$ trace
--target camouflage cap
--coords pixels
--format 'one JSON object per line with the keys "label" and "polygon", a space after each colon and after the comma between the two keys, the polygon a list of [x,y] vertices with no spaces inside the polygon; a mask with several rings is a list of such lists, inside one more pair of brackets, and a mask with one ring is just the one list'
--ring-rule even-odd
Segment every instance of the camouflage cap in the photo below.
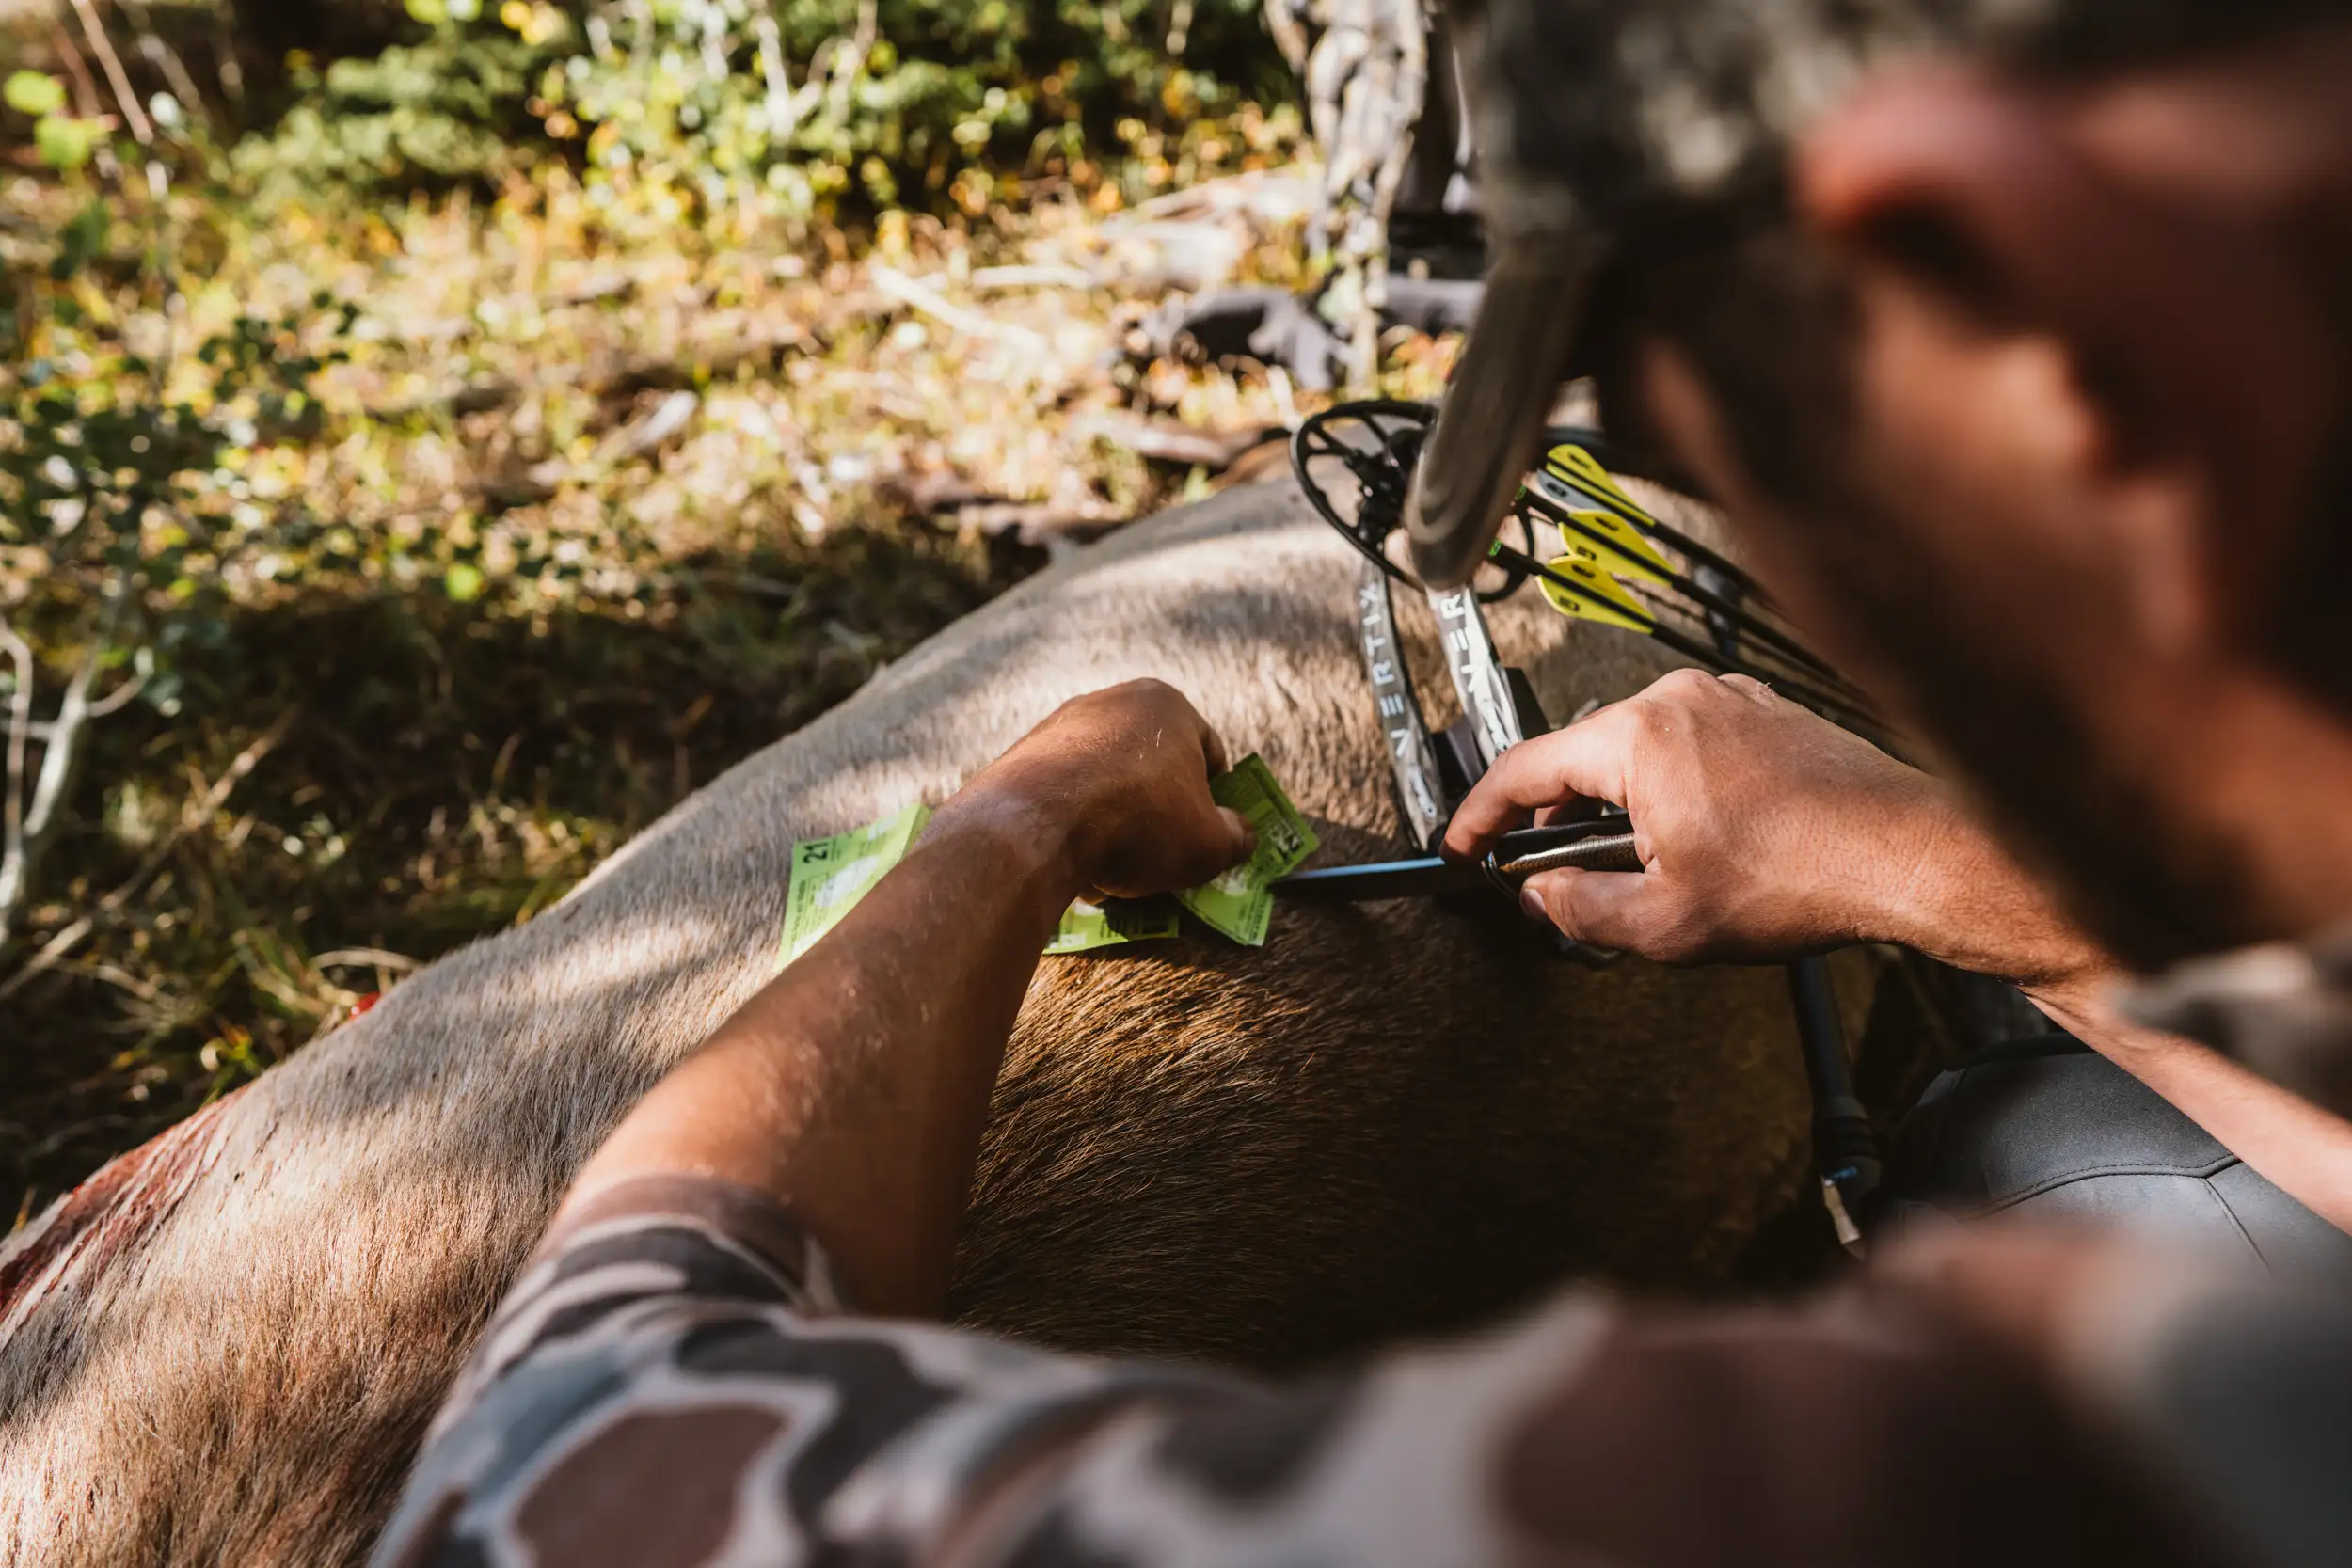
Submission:
{"label": "camouflage cap", "polygon": [[1955,53],[1998,59],[2039,71],[2077,72],[2187,52],[2310,18],[2352,12],[2342,0],[1456,0],[1449,8],[1462,40],[1491,223],[1555,229],[1577,221],[1607,223],[1630,206],[1660,198],[1707,196],[1742,174],[1770,173],[1809,119],[1837,99],[1866,69],[1897,57]]}
{"label": "camouflage cap", "polygon": [[1496,253],[1487,294],[1417,475],[1406,522],[1417,571],[1435,587],[1460,584],[1477,565],[1512,495],[1577,336],[1576,317],[1589,275],[1644,212],[1744,196],[1771,201],[1794,139],[1867,71],[1899,58],[1959,53],[2056,74],[2081,73],[2228,43],[2311,19],[2352,15],[2349,0],[1447,0],[1468,87],[1483,212]]}

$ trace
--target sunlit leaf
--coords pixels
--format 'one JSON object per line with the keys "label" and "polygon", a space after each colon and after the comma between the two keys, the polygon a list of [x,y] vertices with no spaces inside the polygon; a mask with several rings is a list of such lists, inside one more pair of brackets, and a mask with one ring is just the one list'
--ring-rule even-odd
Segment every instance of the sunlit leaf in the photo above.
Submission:
{"label": "sunlit leaf", "polygon": [[461,562],[448,566],[443,577],[443,590],[451,600],[460,603],[471,602],[480,596],[485,581],[481,569],[469,563]]}
{"label": "sunlit leaf", "polygon": [[35,127],[35,146],[37,154],[42,163],[60,171],[70,171],[83,167],[94,154],[102,129],[99,122],[52,114],[40,119]]}
{"label": "sunlit leaf", "polygon": [[20,69],[9,75],[0,92],[8,106],[23,114],[37,118],[54,114],[62,107],[66,98],[65,87],[56,79],[42,72]]}

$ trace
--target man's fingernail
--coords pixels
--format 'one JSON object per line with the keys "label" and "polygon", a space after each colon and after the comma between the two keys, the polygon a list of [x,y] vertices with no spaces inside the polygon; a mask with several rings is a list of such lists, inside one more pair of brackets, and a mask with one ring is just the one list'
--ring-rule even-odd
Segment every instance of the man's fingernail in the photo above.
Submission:
{"label": "man's fingernail", "polygon": [[1532,885],[1524,884],[1519,888],[1519,902],[1523,913],[1532,920],[1547,923],[1550,922],[1549,911],[1538,890]]}

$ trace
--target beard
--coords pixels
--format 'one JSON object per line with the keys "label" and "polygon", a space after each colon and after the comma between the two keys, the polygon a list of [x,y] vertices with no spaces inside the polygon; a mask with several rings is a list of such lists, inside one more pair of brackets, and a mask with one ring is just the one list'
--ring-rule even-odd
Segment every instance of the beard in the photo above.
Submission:
{"label": "beard", "polygon": [[[1678,350],[1705,382],[1733,455],[1756,490],[1804,528],[1782,550],[1836,621],[1841,641],[1866,655],[1887,697],[1940,752],[1991,827],[2082,926],[2125,963],[2142,972],[2278,936],[2224,822],[2190,820],[2107,752],[2059,674],[1999,635],[1955,587],[1955,576],[1889,502],[1855,482],[1851,458],[1853,308],[1827,257],[1784,226],[1693,239],[1686,222],[1669,254],[1653,254],[1637,282],[1620,272],[1605,294],[1616,325],[1594,359],[1610,428],[1637,456],[1672,470],[1674,455],[1644,426],[1631,354],[1643,338]],[[2272,654],[2286,677],[2352,719],[2352,627],[2340,607],[2352,550],[2352,448],[2339,442],[2304,541]]]}
{"label": "beard", "polygon": [[1871,525],[1857,513],[1879,552],[1868,562],[1825,549],[1811,564],[1861,641],[1877,652],[1900,705],[1946,758],[1983,820],[2056,896],[2072,918],[2129,967],[2149,974],[2198,954],[2228,950],[2278,936],[2254,880],[2216,825],[2185,820],[2133,769],[2111,760],[2059,683],[2024,659],[1952,600],[1947,578],[1905,544],[1894,524]]}

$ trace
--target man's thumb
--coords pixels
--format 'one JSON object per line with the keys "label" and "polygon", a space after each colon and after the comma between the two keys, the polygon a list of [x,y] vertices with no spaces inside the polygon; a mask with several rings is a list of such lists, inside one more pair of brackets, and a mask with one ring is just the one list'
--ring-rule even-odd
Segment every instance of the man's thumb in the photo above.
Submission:
{"label": "man's thumb", "polygon": [[1220,806],[1216,808],[1231,834],[1233,847],[1227,863],[1237,863],[1253,852],[1257,836],[1245,816],[1233,808]]}
{"label": "man's thumb", "polygon": [[1568,868],[1543,873],[1529,879],[1520,889],[1522,909],[1531,918],[1548,920],[1568,937],[1602,946],[1641,951],[1641,935],[1646,924],[1641,917],[1642,903],[1650,887],[1644,873],[1602,872]]}

